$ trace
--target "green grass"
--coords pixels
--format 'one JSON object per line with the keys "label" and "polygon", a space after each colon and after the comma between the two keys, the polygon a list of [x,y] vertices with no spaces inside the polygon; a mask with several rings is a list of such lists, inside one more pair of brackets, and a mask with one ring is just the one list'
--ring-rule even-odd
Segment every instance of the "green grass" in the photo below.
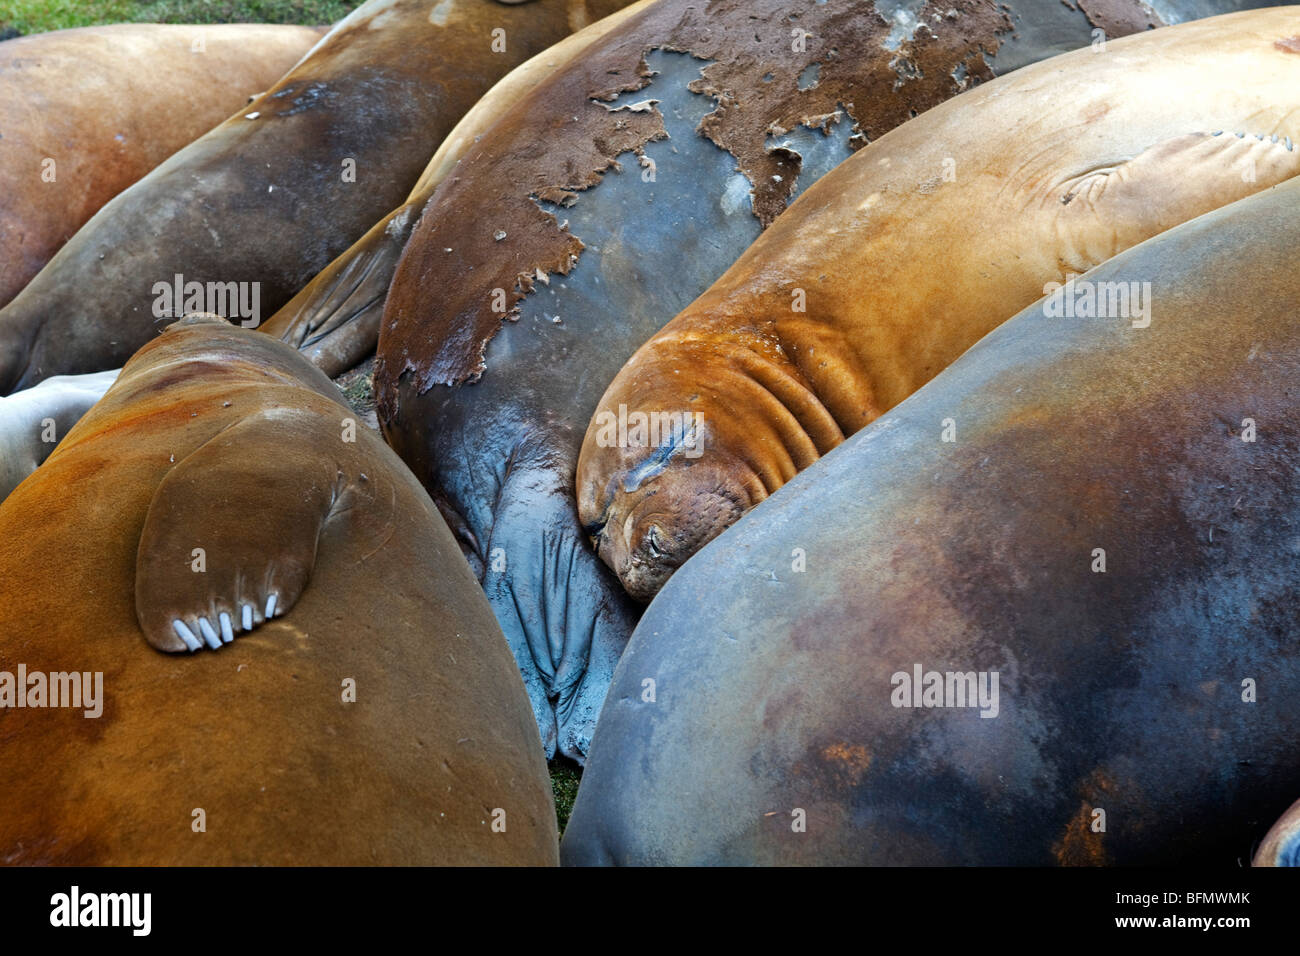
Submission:
{"label": "green grass", "polygon": [[581,768],[561,757],[557,758],[551,762],[549,767],[557,814],[557,820],[560,834],[562,837],[571,813],[581,777]]}
{"label": "green grass", "polygon": [[249,22],[323,24],[336,22],[357,6],[360,0],[0,0],[0,33],[10,28],[26,34],[72,27],[128,22],[174,23],[226,23]]}

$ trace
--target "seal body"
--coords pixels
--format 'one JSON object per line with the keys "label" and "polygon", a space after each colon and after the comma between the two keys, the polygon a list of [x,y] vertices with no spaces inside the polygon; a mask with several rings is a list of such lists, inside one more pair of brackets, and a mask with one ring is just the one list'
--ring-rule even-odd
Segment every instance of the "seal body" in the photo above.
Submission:
{"label": "seal body", "polygon": [[71,236],[110,199],[275,82],[321,38],[326,28],[279,25],[178,25],[122,24],[64,30],[13,39],[0,46],[0,307],[9,302]]}
{"label": "seal body", "polygon": [[423,209],[438,184],[454,170],[463,155],[517,99],[653,0],[641,0],[567,37],[511,71],[480,98],[442,142],[404,203],[384,217],[310,282],[260,328],[302,350],[318,369],[333,377],[355,367],[375,352],[384,304],[397,262]]}
{"label": "seal body", "polygon": [[[535,89],[502,117],[436,190],[400,261],[384,308],[375,378],[385,436],[424,482],[458,531],[521,665],[547,747],[581,759],[613,667],[640,610],[592,553],[573,504],[574,470],[582,434],[603,390],[634,349],[711,284],[799,192],[868,140],[1007,67],[1087,44],[1095,27],[1084,13],[1053,1],[923,4],[913,21],[895,22],[897,8],[842,2],[786,4],[725,0],[707,5],[661,0],[608,35],[597,48]],[[1121,4],[1132,32],[1152,23],[1145,7]]]}
{"label": "seal body", "polygon": [[545,864],[557,858],[553,801],[523,687],[482,592],[425,492],[377,435],[356,424],[335,387],[287,345],[212,317],[189,317],[140,350],[102,401],[73,429],[42,467],[0,506],[0,662],[0,776],[6,799],[0,822],[0,856],[6,863],[172,865],[217,864]]}
{"label": "seal body", "polygon": [[[822,178],[768,229],[723,276],[639,349],[607,389],[586,432],[577,472],[578,514],[602,556],[634,596],[647,601],[692,554],[796,473],[924,384],[992,328],[1069,278],[1172,226],[1300,173],[1300,58],[1281,41],[1300,34],[1300,8],[1285,7],[1237,13],[1109,42],[1104,51],[1085,49],[1030,66],[965,93],[886,135]],[[1225,74],[1249,79],[1224,85]]]}
{"label": "seal body", "polygon": [[45,460],[65,434],[106,392],[118,375],[118,369],[78,376],[55,376],[34,387],[0,399],[0,502]]}
{"label": "seal body", "polygon": [[[668,582],[641,619],[610,689],[561,853],[570,863],[1235,864],[1256,826],[1286,804],[1300,784],[1300,646],[1297,374],[1300,370],[1300,326],[1293,318],[1300,278],[1281,251],[1300,243],[1300,182],[1293,181],[1186,223],[1115,257],[1083,276],[1089,283],[1151,282],[1152,322],[1140,329],[1124,318],[1051,318],[1038,303],[1004,323],[923,388],[797,476],[704,549]],[[944,419],[956,422],[956,441],[943,441]]]}
{"label": "seal body", "polygon": [[[622,0],[593,0],[589,3],[538,2],[511,6],[491,0],[460,0],[431,6],[423,0],[368,0],[332,29],[301,63],[249,106],[179,152],[104,207],[0,314],[0,394],[25,387],[53,374],[95,371],[118,366],[173,316],[186,311],[213,311],[252,325],[268,317],[408,194],[441,139],[481,94],[509,69],[567,35],[574,26],[624,5]],[[180,284],[203,283],[204,297],[183,307],[160,298],[158,287],[178,280]],[[232,282],[247,308],[237,315],[215,295]]]}
{"label": "seal body", "polygon": [[1268,832],[1256,852],[1252,862],[1252,866],[1300,867],[1300,801],[1296,801]]}

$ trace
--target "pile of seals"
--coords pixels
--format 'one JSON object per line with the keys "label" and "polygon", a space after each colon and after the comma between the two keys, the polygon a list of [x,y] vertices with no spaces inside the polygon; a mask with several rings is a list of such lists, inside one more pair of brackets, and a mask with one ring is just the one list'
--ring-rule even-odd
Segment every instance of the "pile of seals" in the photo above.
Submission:
{"label": "pile of seals", "polygon": [[[1300,9],[1235,1],[905,0],[369,0],[332,28],[95,27],[1,42],[0,153],[0,387],[0,786],[0,860],[12,863],[1013,864],[1300,863],[1299,803],[1300,787],[1300,451],[1298,282],[1290,257],[1300,242]],[[546,760],[586,764],[562,847]],[[121,79],[163,47],[172,52],[147,86]],[[95,94],[66,90],[73,71]]]}

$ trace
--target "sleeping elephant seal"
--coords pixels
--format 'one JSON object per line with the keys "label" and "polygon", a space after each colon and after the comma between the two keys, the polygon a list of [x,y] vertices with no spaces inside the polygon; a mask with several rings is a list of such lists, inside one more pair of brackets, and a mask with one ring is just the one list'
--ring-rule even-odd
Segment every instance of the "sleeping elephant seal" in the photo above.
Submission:
{"label": "sleeping elephant seal", "polygon": [[1277,867],[1300,867],[1300,801],[1296,801],[1269,831],[1260,845],[1253,859],[1252,865],[1260,867],[1268,866]]}
{"label": "sleeping elephant seal", "polygon": [[[7,307],[0,311],[0,395],[53,375],[115,368],[158,331],[161,322],[187,311],[208,310],[252,326],[270,315],[408,194],[439,142],[477,98],[510,69],[589,21],[626,4],[626,0],[538,0],[520,5],[487,0],[369,0],[336,25],[305,59],[247,107],[172,157],[100,210]],[[182,288],[183,304],[159,290],[175,284]]]}
{"label": "sleeping elephant seal", "polygon": [[107,201],[275,82],[320,39],[326,28],[278,25],[214,25],[196,26],[121,24],[65,30],[19,38],[0,46],[0,307],[9,302],[63,244]]}
{"label": "sleeping elephant seal", "polygon": [[65,434],[101,398],[119,374],[118,369],[78,376],[58,376],[46,380],[34,387],[0,399],[0,502],[45,460]]}
{"label": "sleeping elephant seal", "polygon": [[1300,279],[1286,251],[1300,247],[1300,181],[1293,181],[1171,229],[1087,272],[1075,290],[1111,290],[1135,282],[1154,306],[1150,326],[1136,329],[1127,317],[1054,317],[1041,301],[1000,326],[922,389],[796,477],[689,561],[654,599],[630,642],[608,696],[561,853],[570,863],[1231,864],[1253,831],[1300,787],[1300,429],[1300,324],[1294,320]]}
{"label": "sleeping elephant seal", "polygon": [[332,377],[352,369],[375,352],[386,297],[397,262],[425,204],[441,182],[455,167],[463,155],[519,97],[576,57],[616,26],[654,0],[641,0],[569,36],[512,70],[477,101],[440,145],[405,202],[378,222],[261,326],[262,330],[300,349],[316,367]]}
{"label": "sleeping elephant seal", "polygon": [[1300,173],[1300,57],[1277,41],[1300,34],[1300,6],[1233,14],[1114,41],[1103,54],[1086,49],[1031,66],[965,93],[888,134],[820,180],[712,286],[638,350],[610,385],[588,427],[577,469],[577,509],[601,556],[636,598],[647,601],[692,554],[796,473],[919,388],[992,328],[1043,295],[1046,283],[1059,283],[1170,227]]}
{"label": "sleeping elephant seal", "polygon": [[[386,438],[420,476],[460,534],[523,670],[546,745],[580,759],[618,656],[640,611],[590,550],[573,504],[574,469],[582,436],[601,393],[634,349],[711,284],[796,194],[864,143],[1002,68],[1089,43],[1094,26],[1083,12],[1054,0],[970,1],[917,4],[766,0],[660,0],[607,36],[596,49],[537,88],[495,125],[435,192],[397,267],[382,321],[375,381]],[[1107,6],[1137,31],[1152,22],[1144,6],[1122,1]]]}
{"label": "sleeping elephant seal", "polygon": [[481,590],[427,494],[376,434],[355,425],[336,388],[289,346],[201,315],[178,322],[134,356],[103,400],[75,427],[41,468],[0,506],[0,662],[1,783],[6,803],[0,818],[0,859],[7,863],[116,864],[547,864],[557,859],[557,831],[550,789],[524,690]]}

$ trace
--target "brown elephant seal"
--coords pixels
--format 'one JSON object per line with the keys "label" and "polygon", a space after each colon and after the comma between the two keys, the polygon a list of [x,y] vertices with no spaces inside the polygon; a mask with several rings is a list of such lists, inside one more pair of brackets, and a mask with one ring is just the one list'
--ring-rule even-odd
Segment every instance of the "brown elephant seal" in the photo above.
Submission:
{"label": "brown elephant seal", "polygon": [[[895,3],[813,2],[660,0],[608,35],[596,48],[534,89],[492,127],[436,190],[403,253],[386,302],[376,365],[376,390],[386,437],[423,480],[458,533],[520,662],[547,746],[581,759],[612,670],[641,610],[591,551],[573,502],[574,470],[582,436],[604,388],[638,346],[711,284],[794,196],[869,140],[977,82],[1030,61],[1088,44],[1096,27],[1082,11],[1053,0],[910,5],[912,20]],[[1147,29],[1151,14],[1142,4],[1119,2],[1134,31]]]}
{"label": "brown elephant seal", "polygon": [[[375,433],[356,425],[335,387],[291,348],[264,335],[200,315],[177,323],[133,357],[103,400],[74,428],[40,469],[0,506],[0,573],[7,595],[0,609],[1,786],[0,860],[10,863],[170,865],[217,864],[548,864],[557,858],[557,833],[550,788],[523,687],[481,590],[425,491]],[[201,642],[212,648],[192,655],[165,653]]]}
{"label": "brown elephant seal", "polygon": [[[625,5],[626,0],[543,0],[512,6],[492,0],[369,0],[336,25],[298,65],[247,107],[173,156],[101,209],[7,307],[0,311],[0,395],[29,386],[49,375],[95,371],[118,366],[173,316],[188,311],[210,310],[251,326],[268,317],[408,194],[439,142],[482,93],[510,69],[596,17]],[[160,291],[174,285],[185,291],[182,304]]]}
{"label": "brown elephant seal", "polygon": [[1095,318],[1055,316],[1041,301],[1001,325],[920,390],[794,478],[684,565],[651,603],[624,655],[602,713],[561,853],[565,863],[679,863],[1236,865],[1242,848],[1300,788],[1300,369],[1299,275],[1287,251],[1300,247],[1300,180],[1293,180],[1169,230],[1086,273],[1078,289],[1150,283],[1151,323],[1141,329],[1117,311]]}
{"label": "brown elephant seal", "polygon": [[119,369],[77,376],[55,376],[34,387],[0,399],[0,502],[45,460],[71,428],[104,394],[119,374]]}
{"label": "brown elephant seal", "polygon": [[1259,867],[1300,867],[1300,801],[1295,801],[1268,832],[1254,855],[1252,865]]}
{"label": "brown elephant seal", "polygon": [[1300,58],[1276,42],[1300,34],[1300,6],[1235,13],[1114,41],[1103,52],[1085,49],[1026,68],[969,91],[886,135],[823,178],[769,228],[719,280],[640,348],[608,387],[587,429],[577,471],[577,510],[599,553],[635,598],[647,601],[692,554],[803,468],[915,391],[991,329],[1044,294],[1046,283],[1059,283],[1166,229],[1300,173]]}
{"label": "brown elephant seal", "polygon": [[322,37],[326,27],[248,24],[191,26],[140,24],[121,24],[63,30],[19,38],[0,47],[0,307],[9,302],[65,242],[106,202],[280,78]]}
{"label": "brown elephant seal", "polygon": [[398,259],[426,203],[442,180],[456,167],[464,153],[521,97],[537,84],[582,53],[605,34],[655,0],[641,0],[578,31],[512,70],[484,95],[445,138],[405,202],[382,219],[260,327],[304,352],[316,367],[333,377],[355,367],[375,351],[386,297]]}

